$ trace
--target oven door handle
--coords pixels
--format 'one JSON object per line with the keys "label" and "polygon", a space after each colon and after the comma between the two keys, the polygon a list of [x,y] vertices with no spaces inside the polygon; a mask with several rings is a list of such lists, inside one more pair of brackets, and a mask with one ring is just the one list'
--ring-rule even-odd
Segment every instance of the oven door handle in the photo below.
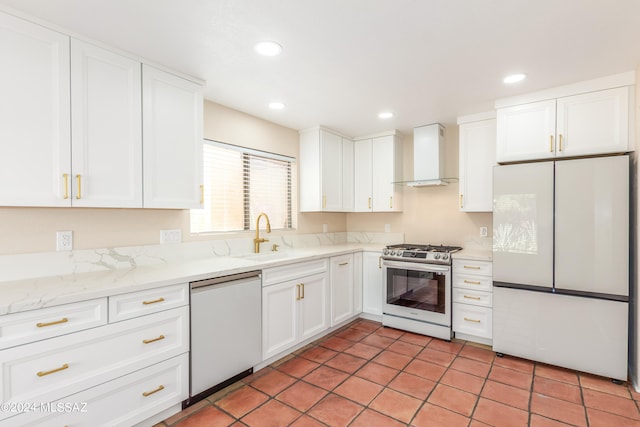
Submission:
{"label": "oven door handle", "polygon": [[437,265],[414,262],[401,262],[386,260],[383,259],[382,266],[385,267],[401,268],[402,269],[422,271],[433,272],[450,272],[450,266],[441,266]]}

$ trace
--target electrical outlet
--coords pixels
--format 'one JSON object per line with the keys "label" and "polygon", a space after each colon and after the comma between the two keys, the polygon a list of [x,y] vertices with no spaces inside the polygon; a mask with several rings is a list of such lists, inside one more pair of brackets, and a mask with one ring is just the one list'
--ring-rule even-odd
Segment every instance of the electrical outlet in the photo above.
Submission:
{"label": "electrical outlet", "polygon": [[180,229],[174,229],[170,230],[160,230],[160,244],[174,244],[181,243],[182,240],[181,231]]}
{"label": "electrical outlet", "polygon": [[71,251],[73,248],[73,231],[57,231],[56,234],[56,251]]}
{"label": "electrical outlet", "polygon": [[323,233],[327,233],[328,231],[328,224],[324,224],[323,223],[322,228]]}
{"label": "electrical outlet", "polygon": [[488,229],[485,225],[485,227],[480,227],[480,236],[483,237],[487,237],[488,235]]}
{"label": "electrical outlet", "polygon": [[384,227],[384,231],[387,233],[389,233],[391,228],[390,225],[391,224],[385,224]]}

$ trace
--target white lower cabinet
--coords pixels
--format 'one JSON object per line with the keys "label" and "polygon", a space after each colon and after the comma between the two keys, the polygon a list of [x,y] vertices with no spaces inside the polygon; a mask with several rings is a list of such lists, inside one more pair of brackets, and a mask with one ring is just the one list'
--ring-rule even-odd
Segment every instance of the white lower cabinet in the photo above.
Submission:
{"label": "white lower cabinet", "polygon": [[[186,298],[178,307],[165,309],[147,315],[143,312],[136,317],[103,325],[44,339],[36,333],[28,343],[0,350],[0,373],[1,377],[0,402],[6,405],[34,402],[45,406],[34,413],[0,412],[0,425],[41,425],[50,425],[52,415],[64,425],[130,425],[144,420],[179,404],[188,397],[189,306]],[[29,323],[41,316],[45,323],[53,323],[50,327],[73,325],[74,313],[91,312],[78,307],[94,308],[97,313],[106,313],[107,298],[15,314],[29,318]],[[81,411],[51,410],[53,404],[64,406],[81,402],[89,402],[96,405]],[[142,298],[140,305],[144,307],[148,290],[141,294],[131,293]],[[176,291],[174,285],[156,291],[167,296],[167,290]],[[124,296],[114,296],[107,299],[110,306]],[[179,285],[182,290],[179,294],[188,292],[188,284]],[[39,416],[47,412],[46,421]],[[76,323],[82,327],[81,317]],[[108,312],[117,312],[112,306]],[[47,322],[52,315],[55,320]],[[90,323],[96,321],[88,317]]]}
{"label": "white lower cabinet", "polygon": [[331,284],[331,326],[334,326],[354,316],[355,314],[355,298],[354,267],[354,254],[347,254],[345,255],[337,256],[330,258]]}
{"label": "white lower cabinet", "polygon": [[381,252],[373,252],[363,251],[362,270],[362,310],[365,315],[368,314],[376,316],[382,316],[383,284],[383,275],[381,265]]}
{"label": "white lower cabinet", "polygon": [[492,263],[488,261],[482,261],[467,259],[453,259],[452,297],[452,318],[453,330],[457,338],[491,345],[492,341],[493,315],[492,310],[493,304],[492,281]]}
{"label": "white lower cabinet", "polygon": [[327,259],[322,259],[263,270],[263,359],[267,359],[286,350],[291,347],[316,335],[329,328],[330,324],[330,292]]}

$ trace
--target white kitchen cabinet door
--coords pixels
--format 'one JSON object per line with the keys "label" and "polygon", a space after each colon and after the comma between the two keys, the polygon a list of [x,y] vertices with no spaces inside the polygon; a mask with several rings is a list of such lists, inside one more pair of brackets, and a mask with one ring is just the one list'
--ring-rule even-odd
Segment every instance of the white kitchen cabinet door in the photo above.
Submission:
{"label": "white kitchen cabinet door", "polygon": [[142,208],[142,160],[141,63],[79,40],[71,39],[72,144],[72,205],[88,207],[121,207]]}
{"label": "white kitchen cabinet door", "polygon": [[629,156],[624,156],[605,157],[561,161],[555,162],[555,202],[556,206],[555,221],[555,287],[559,290],[579,291],[622,296],[629,295],[629,277],[628,264],[629,242]]}
{"label": "white kitchen cabinet door", "polygon": [[143,178],[144,208],[168,208],[185,209],[202,207],[203,105],[202,87],[195,83],[143,64]]}
{"label": "white kitchen cabinet door", "polygon": [[462,212],[491,212],[493,208],[492,186],[493,176],[493,166],[495,165],[496,119],[460,124],[459,151],[459,207]]}
{"label": "white kitchen cabinet door", "polygon": [[354,316],[354,260],[353,253],[339,256],[332,257],[330,261],[331,281],[331,325],[332,327]]}
{"label": "white kitchen cabinet door", "polygon": [[342,210],[346,212],[353,212],[354,208],[354,141],[342,137]]}
{"label": "white kitchen cabinet door", "polygon": [[400,142],[392,135],[374,138],[372,144],[372,207],[374,212],[394,212],[402,210],[401,187],[393,183],[401,180],[400,176],[401,172],[402,158]]}
{"label": "white kitchen cabinet door", "polygon": [[493,281],[550,288],[553,286],[553,260],[554,172],[554,161],[500,166],[494,168],[493,191],[494,202],[493,217]]}
{"label": "white kitchen cabinet door", "polygon": [[363,312],[369,314],[378,316],[382,316],[383,292],[383,271],[380,262],[381,252],[368,252],[364,251],[363,256],[362,278],[363,284]]}
{"label": "white kitchen cabinet door", "polygon": [[354,142],[354,212],[372,212],[372,139],[366,139],[360,140]]}
{"label": "white kitchen cabinet door", "polygon": [[342,137],[331,133],[324,130],[320,130],[321,177],[322,211],[343,211],[343,198],[342,175],[343,171],[342,160]]}
{"label": "white kitchen cabinet door", "polygon": [[557,99],[557,139],[556,156],[560,157],[622,152],[628,151],[629,131],[628,111],[629,107],[629,87],[620,87],[618,88],[565,97]]}
{"label": "white kitchen cabinet door", "polygon": [[556,143],[555,139],[556,111],[556,99],[497,109],[497,129],[496,162],[504,162],[551,158],[555,157]]}
{"label": "white kitchen cabinet door", "polygon": [[69,206],[71,202],[70,194],[71,174],[70,141],[70,98],[69,37],[43,27],[0,12],[0,126],[0,206]]}
{"label": "white kitchen cabinet door", "polygon": [[295,281],[290,281],[263,287],[262,294],[262,326],[263,336],[262,340],[263,348],[263,359],[267,359],[281,352],[294,345],[298,342],[298,330],[299,326],[297,305],[299,296],[299,282]]}
{"label": "white kitchen cabinet door", "polygon": [[299,326],[299,341],[303,341],[314,336],[329,328],[330,324],[330,307],[328,274],[322,273],[300,279],[301,289],[301,296],[298,302],[299,316],[298,320]]}

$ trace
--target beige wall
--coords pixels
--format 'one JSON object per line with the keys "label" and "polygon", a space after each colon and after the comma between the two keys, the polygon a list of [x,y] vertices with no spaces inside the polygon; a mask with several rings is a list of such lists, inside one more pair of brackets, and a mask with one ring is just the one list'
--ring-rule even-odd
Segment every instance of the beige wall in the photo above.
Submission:
{"label": "beige wall", "polygon": [[[488,213],[461,213],[458,208],[458,183],[454,182],[446,186],[428,187],[404,187],[404,198],[403,213],[357,213],[347,214],[347,230],[352,231],[374,231],[383,232],[388,223],[392,232],[405,232],[405,241],[412,243],[423,243],[453,245],[462,245],[466,238],[479,237],[479,226],[488,226],[490,237],[492,232],[492,215]],[[446,128],[445,177],[458,177],[458,127],[453,125]],[[403,135],[403,144],[404,180],[411,180],[413,176],[413,135]]]}

